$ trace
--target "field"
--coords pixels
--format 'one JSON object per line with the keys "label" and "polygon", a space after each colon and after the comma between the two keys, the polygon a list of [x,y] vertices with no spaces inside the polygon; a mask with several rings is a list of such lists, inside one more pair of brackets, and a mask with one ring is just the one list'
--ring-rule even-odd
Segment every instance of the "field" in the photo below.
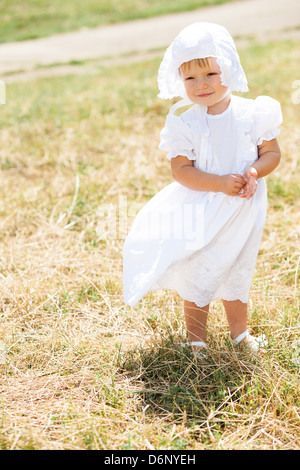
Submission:
{"label": "field", "polygon": [[25,40],[48,36],[54,34],[63,33],[83,28],[92,28],[107,24],[155,16],[159,15],[192,10],[207,6],[222,4],[234,0],[163,0],[112,0],[87,0],[83,2],[79,0],[30,0],[25,1],[17,0],[1,0],[0,43]]}
{"label": "field", "polygon": [[249,98],[266,93],[282,103],[284,122],[279,139],[282,152],[282,163],[268,179],[269,209],[249,302],[249,327],[254,334],[266,333],[269,343],[266,353],[259,358],[232,348],[228,340],[228,330],[221,302],[214,302],[209,321],[209,355],[206,361],[198,362],[179,345],[185,336],[181,299],[173,292],[150,293],[134,310],[124,305],[122,297],[122,247],[125,235],[137,210],[159,190],[172,181],[168,161],[158,148],[159,134],[170,104],[157,98],[156,76],[160,57],[138,64],[107,68],[99,66],[96,73],[12,83],[7,85],[7,104],[1,106],[0,126],[1,144],[1,173],[0,344],[1,402],[0,449],[221,449],[300,449],[299,419],[300,409],[299,384],[300,351],[299,328],[299,143],[299,104],[293,84],[298,79],[299,47],[295,41],[281,41],[260,45],[253,41],[239,52],[249,81]]}

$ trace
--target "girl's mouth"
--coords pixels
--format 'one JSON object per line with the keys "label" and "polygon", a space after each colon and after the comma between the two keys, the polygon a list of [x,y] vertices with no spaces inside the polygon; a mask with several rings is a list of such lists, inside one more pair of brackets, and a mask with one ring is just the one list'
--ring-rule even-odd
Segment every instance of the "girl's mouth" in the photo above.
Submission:
{"label": "girl's mouth", "polygon": [[197,96],[200,98],[205,98],[211,95],[213,93],[207,93],[203,94]]}

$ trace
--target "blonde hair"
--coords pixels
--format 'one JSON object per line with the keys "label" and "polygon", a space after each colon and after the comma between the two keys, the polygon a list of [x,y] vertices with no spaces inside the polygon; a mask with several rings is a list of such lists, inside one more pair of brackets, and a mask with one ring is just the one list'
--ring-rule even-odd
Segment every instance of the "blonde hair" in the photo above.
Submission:
{"label": "blonde hair", "polygon": [[202,58],[194,59],[190,61],[183,63],[179,68],[179,72],[180,74],[183,72],[189,71],[192,65],[196,65],[200,67],[201,68],[210,67],[210,60],[207,56],[206,58]]}

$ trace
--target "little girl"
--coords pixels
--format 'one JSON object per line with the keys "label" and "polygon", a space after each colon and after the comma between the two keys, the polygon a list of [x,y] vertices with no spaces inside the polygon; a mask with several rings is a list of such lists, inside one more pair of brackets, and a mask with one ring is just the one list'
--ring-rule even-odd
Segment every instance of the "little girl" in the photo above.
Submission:
{"label": "little girl", "polygon": [[[167,186],[152,198],[138,214],[124,243],[124,260],[123,275],[125,303],[134,306],[149,291],[163,289],[175,289],[184,300],[184,310],[188,339],[195,353],[206,347],[206,326],[210,303],[218,298],[222,299],[227,316],[232,342],[246,344],[257,352],[264,341],[262,337],[254,338],[247,330],[247,301],[266,215],[267,201],[267,191],[264,177],[276,168],[280,160],[280,150],[276,139],[282,119],[280,104],[271,97],[260,96],[254,100],[232,95],[232,91],[248,92],[247,81],[232,38],[223,26],[199,22],[186,27],[169,46],[160,65],[158,76],[159,98],[170,99],[179,96],[183,98],[171,108],[161,135],[160,149],[166,151],[171,163],[171,170],[175,181]],[[190,108],[179,115],[175,114],[176,109],[192,104]]]}

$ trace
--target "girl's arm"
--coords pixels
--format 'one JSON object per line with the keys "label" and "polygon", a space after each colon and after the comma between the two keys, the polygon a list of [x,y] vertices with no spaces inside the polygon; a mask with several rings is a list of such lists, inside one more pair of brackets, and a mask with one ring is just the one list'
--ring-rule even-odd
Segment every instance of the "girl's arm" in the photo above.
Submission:
{"label": "girl's arm", "polygon": [[257,178],[263,177],[267,175],[273,171],[278,165],[280,161],[281,155],[280,149],[278,144],[277,139],[274,139],[269,141],[265,141],[260,145],[258,147],[258,153],[259,159],[251,166],[256,169],[257,173]]}
{"label": "girl's arm", "polygon": [[193,161],[184,156],[178,156],[171,159],[171,168],[174,179],[182,185],[194,190],[203,191],[224,192],[225,194],[234,196],[238,194],[245,184],[245,180],[242,176],[238,174],[222,175],[222,176],[204,172],[194,167]]}
{"label": "girl's arm", "polygon": [[280,149],[277,141],[278,140],[274,139],[269,141],[262,141],[264,142],[258,146],[258,155],[259,157],[257,161],[247,169],[243,175],[246,181],[246,184],[243,190],[242,194],[239,194],[240,197],[245,197],[248,199],[253,196],[256,190],[257,184],[257,179],[265,176],[271,173],[278,165],[280,161],[281,155]]}

